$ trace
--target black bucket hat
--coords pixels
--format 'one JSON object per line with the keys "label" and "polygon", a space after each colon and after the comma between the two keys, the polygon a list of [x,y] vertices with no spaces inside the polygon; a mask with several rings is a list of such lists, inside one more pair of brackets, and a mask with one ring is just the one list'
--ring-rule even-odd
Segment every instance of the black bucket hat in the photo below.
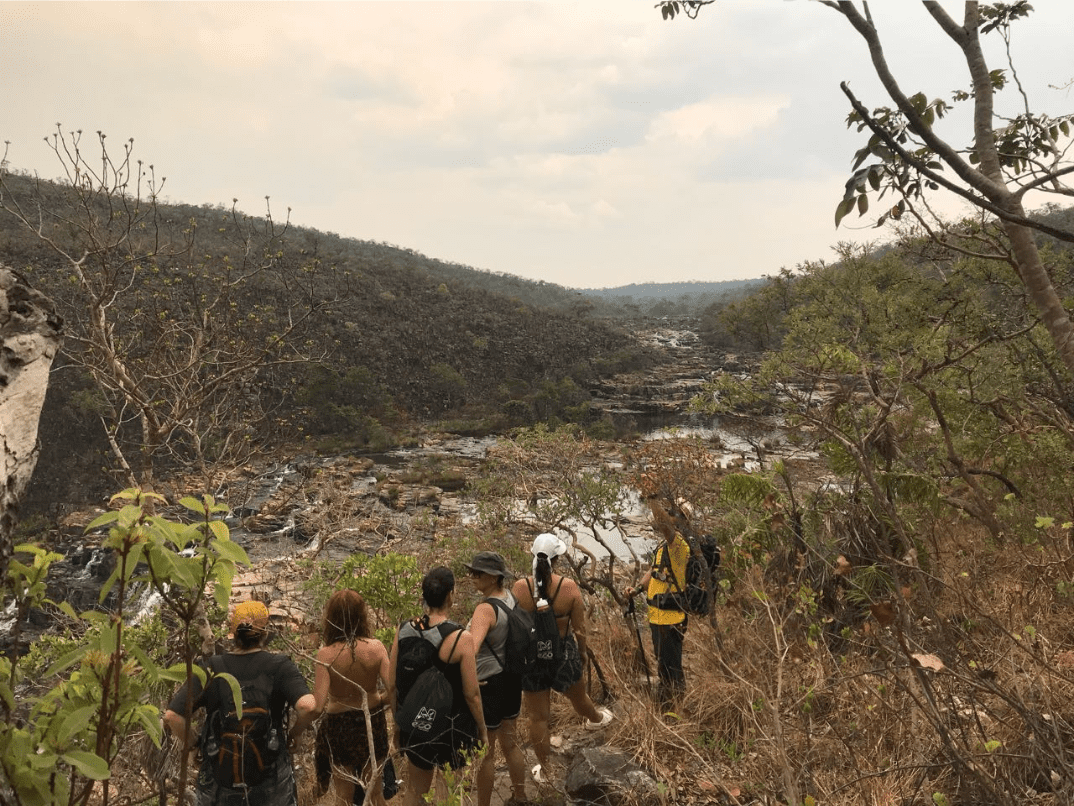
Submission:
{"label": "black bucket hat", "polygon": [[470,570],[497,576],[509,577],[513,576],[508,570],[504,558],[498,553],[490,551],[483,551],[476,554],[470,563],[464,563],[465,567]]}

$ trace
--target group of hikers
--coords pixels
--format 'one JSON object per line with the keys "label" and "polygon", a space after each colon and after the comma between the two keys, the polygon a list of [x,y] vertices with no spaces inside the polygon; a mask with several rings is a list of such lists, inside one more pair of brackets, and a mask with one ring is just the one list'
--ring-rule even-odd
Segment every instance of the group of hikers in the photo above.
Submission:
{"label": "group of hikers", "polygon": [[[363,803],[369,786],[369,802],[383,806],[400,785],[391,759],[387,709],[392,709],[395,745],[408,764],[403,806],[419,806],[438,768],[460,769],[485,748],[476,773],[477,806],[490,805],[494,788],[497,748],[505,761],[512,786],[507,806],[527,804],[527,780],[549,781],[551,690],[564,694],[589,730],[601,730],[614,720],[612,711],[594,706],[582,678],[587,655],[585,610],[579,585],[554,569],[568,547],[558,536],[544,532],[532,543],[532,574],[514,579],[500,553],[482,550],[464,565],[481,599],[466,626],[451,620],[456,590],[455,573],[443,565],[427,571],[422,581],[423,614],[400,624],[389,652],[372,633],[368,606],[358,592],[344,588],[331,595],[324,609],[312,694],[297,665],[287,656],[266,651],[270,613],[262,602],[251,600],[238,605],[231,616],[232,648],[204,663],[206,684],[197,674],[174,694],[164,714],[164,723],[188,750],[198,747],[201,759],[195,785],[197,806],[297,806],[297,787],[289,753],[297,737],[316,722],[315,767],[319,790],[336,806]],[[649,601],[649,620],[664,702],[683,691],[682,646],[687,617],[684,611],[657,607],[685,576],[689,547],[670,521],[656,518],[653,523],[661,537],[650,572],[622,593],[631,598],[644,587]],[[525,701],[530,742],[538,763],[529,769],[514,727]],[[206,709],[200,736],[195,734],[191,717],[202,708]],[[241,694],[241,714],[234,706]],[[295,715],[288,730],[289,708]]]}

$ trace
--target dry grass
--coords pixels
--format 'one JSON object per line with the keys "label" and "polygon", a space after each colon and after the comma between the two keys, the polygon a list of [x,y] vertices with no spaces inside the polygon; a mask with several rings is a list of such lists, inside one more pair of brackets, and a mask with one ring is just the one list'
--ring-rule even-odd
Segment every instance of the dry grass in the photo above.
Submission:
{"label": "dry grass", "polygon": [[[908,567],[902,601],[891,600],[894,621],[882,624],[869,614],[839,634],[824,635],[825,612],[807,612],[809,588],[766,582],[760,573],[743,575],[718,613],[718,626],[693,618],[684,647],[689,692],[675,716],[664,716],[655,708],[635,661],[637,638],[622,616],[610,608],[596,608],[591,643],[618,699],[618,720],[608,736],[668,787],[670,803],[815,803],[830,806],[949,804],[1068,803],[1074,788],[1074,653],[1067,652],[1074,622],[1064,582],[1072,572],[1063,537],[1050,546],[990,545],[975,531],[955,528],[935,548],[930,572]],[[648,634],[643,624],[644,645],[652,660]]]}

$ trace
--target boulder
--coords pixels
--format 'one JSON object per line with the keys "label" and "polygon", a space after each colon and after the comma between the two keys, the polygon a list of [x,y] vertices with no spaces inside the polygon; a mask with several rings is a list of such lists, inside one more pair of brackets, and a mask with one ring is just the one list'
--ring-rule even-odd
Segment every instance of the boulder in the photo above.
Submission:
{"label": "boulder", "polygon": [[658,784],[623,752],[605,748],[587,748],[575,756],[567,773],[565,784],[566,793],[577,806],[633,806],[637,804],[659,804],[663,801]]}
{"label": "boulder", "polygon": [[50,368],[60,346],[63,323],[50,300],[35,290],[16,272],[0,264],[0,471],[3,483],[0,489],[0,579],[5,579],[12,550],[18,503],[29,482],[38,458],[38,424],[48,385]]}

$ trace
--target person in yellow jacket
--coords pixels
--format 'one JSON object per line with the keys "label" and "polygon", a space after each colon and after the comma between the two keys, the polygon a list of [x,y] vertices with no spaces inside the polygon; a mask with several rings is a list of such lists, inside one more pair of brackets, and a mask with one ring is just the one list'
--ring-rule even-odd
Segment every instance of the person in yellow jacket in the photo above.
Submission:
{"label": "person in yellow jacket", "polygon": [[653,527],[662,537],[656,548],[651,566],[636,587],[627,587],[623,593],[628,599],[645,588],[648,602],[648,616],[654,652],[657,662],[660,685],[659,695],[662,707],[669,709],[685,690],[685,676],[682,663],[683,642],[689,618],[677,601],[677,593],[686,588],[686,571],[690,553],[689,544],[675,528],[674,522],[659,506],[653,504]]}

